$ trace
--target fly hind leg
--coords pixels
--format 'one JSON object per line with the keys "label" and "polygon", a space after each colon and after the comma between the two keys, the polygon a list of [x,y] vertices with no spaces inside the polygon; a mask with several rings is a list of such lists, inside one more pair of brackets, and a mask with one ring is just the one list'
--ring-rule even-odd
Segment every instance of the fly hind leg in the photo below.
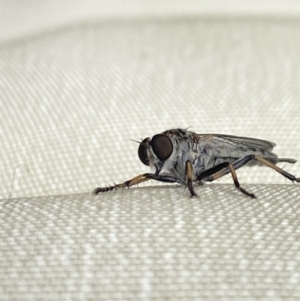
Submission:
{"label": "fly hind leg", "polygon": [[258,156],[254,156],[255,159],[261,163],[273,169],[279,173],[283,176],[292,181],[292,182],[296,182],[300,183],[300,178],[296,178],[295,176],[285,171],[269,161],[263,158]]}
{"label": "fly hind leg", "polygon": [[259,156],[253,155],[249,155],[239,159],[232,164],[228,162],[224,162],[212,168],[208,169],[204,171],[198,176],[197,180],[213,181],[229,173],[232,175],[236,188],[248,196],[255,198],[255,195],[246,191],[245,189],[241,187],[238,181],[235,171],[236,170],[244,165],[251,160],[256,160],[265,165],[273,169],[288,179],[294,182],[294,181],[300,183],[300,178],[297,178],[293,175],[285,171],[269,161]]}

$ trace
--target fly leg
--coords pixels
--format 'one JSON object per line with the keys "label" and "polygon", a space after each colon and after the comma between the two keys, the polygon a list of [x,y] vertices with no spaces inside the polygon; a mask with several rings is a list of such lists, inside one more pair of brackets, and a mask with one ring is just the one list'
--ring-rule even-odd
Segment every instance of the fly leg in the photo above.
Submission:
{"label": "fly leg", "polygon": [[[283,176],[292,181],[299,182],[300,184],[300,178],[297,178],[293,175],[285,171],[277,166],[266,159],[262,157],[254,155],[249,155],[239,159],[233,163],[232,164],[233,168],[236,170],[244,165],[251,160],[256,160],[265,165],[273,169],[279,173]],[[201,173],[197,179],[197,180],[201,180],[204,179],[207,181],[213,181],[229,173],[230,171],[229,167],[230,163],[226,162],[224,162],[212,168],[206,170]]]}
{"label": "fly leg", "polygon": [[[208,181],[212,181],[225,175],[229,173],[230,173],[230,171],[228,167],[230,163],[228,162],[223,162],[213,167],[203,171],[197,178],[198,181],[204,180]],[[235,170],[236,170],[243,166],[247,163],[255,158],[255,156],[253,155],[248,155],[246,156],[241,158],[232,163],[233,166]]]}
{"label": "fly leg", "polygon": [[240,186],[235,171],[236,170],[244,165],[251,160],[256,160],[265,165],[273,169],[285,177],[292,181],[300,182],[300,178],[297,178],[293,175],[285,171],[269,161],[259,156],[253,155],[249,155],[239,159],[232,164],[228,162],[224,162],[212,168],[208,169],[204,171],[198,176],[197,180],[201,180],[205,179],[207,181],[213,181],[231,172],[236,188],[245,194],[253,198],[255,198],[254,194],[248,192]]}
{"label": "fly leg", "polygon": [[168,175],[158,175],[149,173],[145,173],[137,176],[132,179],[119,184],[116,184],[112,186],[103,187],[99,187],[95,189],[92,191],[92,195],[96,195],[102,192],[107,192],[112,190],[116,190],[119,188],[128,188],[132,186],[152,179],[158,181],[172,183],[179,182],[176,178]]}
{"label": "fly leg", "polygon": [[232,164],[228,162],[224,162],[212,168],[208,169],[204,171],[198,176],[197,180],[201,181],[203,179],[207,181],[213,181],[229,173],[231,173],[235,186],[237,189],[246,195],[252,198],[256,198],[254,194],[250,193],[242,187],[240,186],[235,170],[241,167],[251,160],[252,160],[256,157],[253,155],[249,155],[239,159],[233,163]]}
{"label": "fly leg", "polygon": [[186,163],[185,172],[186,176],[187,186],[191,194],[191,197],[196,196],[197,196],[195,192],[194,193],[193,183],[192,185],[193,177],[193,166],[191,162],[192,161],[187,160]]}
{"label": "fly leg", "polygon": [[142,174],[137,176],[132,179],[119,184],[116,184],[112,186],[100,187],[95,188],[92,192],[92,195],[96,195],[102,192],[106,192],[120,188],[124,188],[128,187],[129,188],[131,186],[136,185],[145,181],[149,180],[150,179],[146,177]]}
{"label": "fly leg", "polygon": [[294,181],[300,183],[300,178],[297,178],[293,175],[285,171],[269,161],[263,158],[258,156],[254,156],[254,160],[255,159],[265,165],[273,169],[279,173],[283,176],[292,181],[293,183]]}

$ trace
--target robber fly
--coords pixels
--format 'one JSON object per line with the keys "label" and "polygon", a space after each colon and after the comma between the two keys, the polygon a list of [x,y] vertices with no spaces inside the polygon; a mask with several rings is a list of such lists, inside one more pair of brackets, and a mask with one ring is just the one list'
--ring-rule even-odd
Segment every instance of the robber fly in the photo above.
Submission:
{"label": "robber fly", "polygon": [[240,186],[236,173],[236,170],[248,163],[249,166],[260,165],[264,165],[273,169],[285,177],[292,181],[300,182],[300,179],[275,165],[279,162],[295,163],[297,160],[286,158],[278,158],[276,154],[272,152],[275,143],[259,139],[217,134],[200,134],[184,129],[177,128],[168,130],[160,134],[156,134],[152,138],[148,137],[139,142],[138,155],[142,163],[150,167],[155,172],[142,174],[122,183],[106,187],[99,187],[93,190],[92,194],[97,194],[125,187],[129,187],[151,179],[163,182],[174,183],[179,183],[188,187],[191,196],[196,196],[193,185],[194,182],[201,184],[205,181],[211,182],[227,174],[231,174],[235,187],[240,191],[251,198],[255,198],[254,194],[249,192]]}

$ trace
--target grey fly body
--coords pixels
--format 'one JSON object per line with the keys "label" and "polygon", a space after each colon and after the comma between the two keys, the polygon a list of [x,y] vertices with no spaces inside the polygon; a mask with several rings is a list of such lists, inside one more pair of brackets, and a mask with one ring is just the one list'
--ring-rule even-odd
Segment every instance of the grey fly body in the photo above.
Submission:
{"label": "grey fly body", "polygon": [[120,188],[129,187],[151,179],[163,182],[183,184],[187,186],[190,192],[191,196],[196,196],[193,185],[193,183],[197,183],[201,184],[205,181],[211,182],[227,174],[231,174],[236,188],[243,193],[251,198],[255,198],[254,194],[247,191],[240,186],[236,173],[236,170],[248,163],[248,166],[263,165],[270,167],[291,181],[300,182],[300,179],[275,165],[279,162],[295,163],[297,160],[286,158],[278,158],[276,154],[272,152],[275,143],[259,139],[217,134],[200,134],[184,129],[177,129],[171,129],[159,134],[144,139],[139,143],[138,156],[142,163],[150,167],[155,172],[142,174],[122,183],[106,187],[99,187],[93,190],[92,194],[97,194]]}

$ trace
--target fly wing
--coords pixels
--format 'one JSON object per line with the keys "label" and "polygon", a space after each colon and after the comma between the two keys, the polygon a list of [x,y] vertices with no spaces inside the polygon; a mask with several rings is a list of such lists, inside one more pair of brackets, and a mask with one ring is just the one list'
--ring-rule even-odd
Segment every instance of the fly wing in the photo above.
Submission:
{"label": "fly wing", "polygon": [[238,145],[242,145],[248,148],[255,150],[260,150],[271,151],[276,144],[273,142],[268,141],[254,138],[244,137],[235,136],[231,135],[217,134],[196,134],[197,138],[201,141],[202,139],[205,140],[210,139],[218,141],[229,142],[229,144]]}
{"label": "fly wing", "polygon": [[[253,138],[235,136],[231,135],[217,134],[198,134],[194,133],[193,139],[197,141],[202,144],[202,146],[206,147],[212,150],[217,148],[217,157],[220,159],[219,163],[226,161],[230,162],[235,160],[241,157],[246,155],[253,154],[260,156],[266,159],[275,164],[281,162],[295,163],[297,160],[290,158],[278,158],[276,154],[271,151],[276,144],[272,142],[264,140]],[[260,163],[254,161],[249,163],[251,165],[255,165]]]}
{"label": "fly wing", "polygon": [[[242,157],[249,155],[256,155],[261,156],[273,163],[279,162],[276,154],[272,153],[272,150],[275,145],[275,143],[259,139],[253,138],[235,136],[231,135],[217,134],[195,134],[194,139],[200,144],[202,148],[205,152],[210,154],[211,158],[208,164],[214,166],[219,164],[223,162],[233,162]],[[253,160],[247,165],[256,165],[259,163],[255,160]]]}
{"label": "fly wing", "polygon": [[[210,135],[216,138],[217,140],[219,136],[222,139],[235,144],[243,145],[254,150],[263,151],[263,152],[268,151],[263,156],[268,154],[267,158],[272,162],[276,163],[277,162],[286,162],[294,164],[298,161],[292,158],[278,158],[275,154],[271,152],[272,150],[276,145],[274,142],[253,138],[234,136],[230,135],[216,134],[212,134]],[[276,162],[275,160],[276,157]]]}
{"label": "fly wing", "polygon": [[228,135],[220,135],[222,138],[230,141],[234,143],[242,144],[247,146],[251,148],[256,148],[262,150],[270,150],[270,151],[277,145],[273,142],[269,141],[260,139],[245,137],[234,136]]}

